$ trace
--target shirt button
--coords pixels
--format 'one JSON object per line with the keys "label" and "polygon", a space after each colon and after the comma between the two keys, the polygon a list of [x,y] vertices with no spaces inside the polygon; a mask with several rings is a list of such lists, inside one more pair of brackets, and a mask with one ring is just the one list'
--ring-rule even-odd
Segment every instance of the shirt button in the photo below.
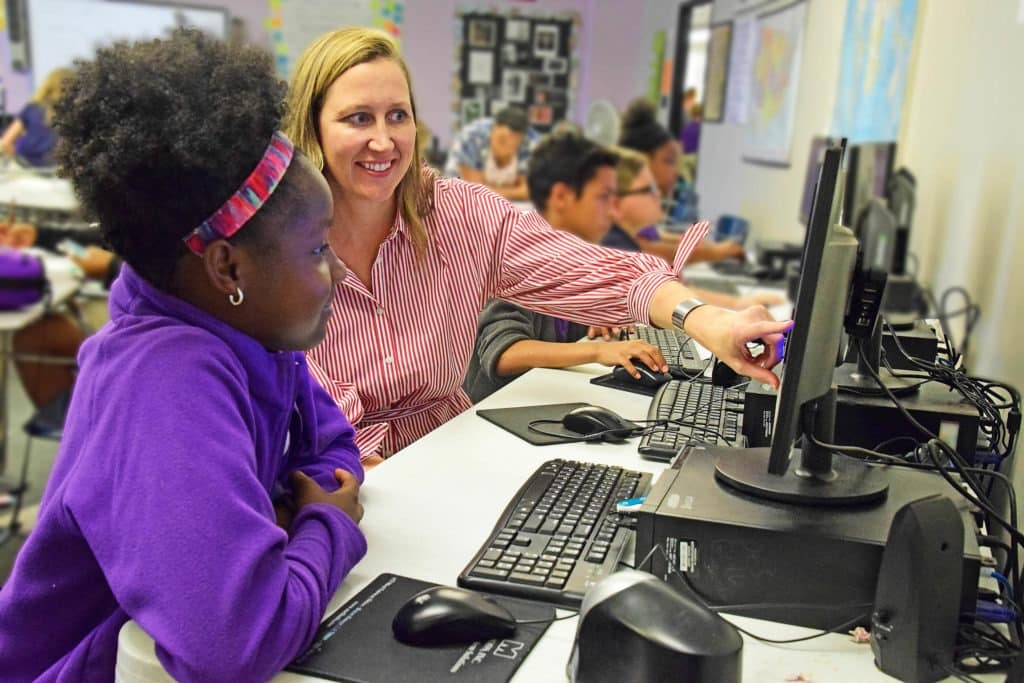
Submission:
{"label": "shirt button", "polygon": [[391,364],[395,361],[394,360],[392,356],[388,356],[384,357],[383,362],[386,364]]}

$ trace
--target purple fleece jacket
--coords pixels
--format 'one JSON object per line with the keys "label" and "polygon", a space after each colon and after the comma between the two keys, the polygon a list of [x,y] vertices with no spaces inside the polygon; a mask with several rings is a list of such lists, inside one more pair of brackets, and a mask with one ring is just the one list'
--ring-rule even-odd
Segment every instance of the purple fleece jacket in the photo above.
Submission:
{"label": "purple fleece jacket", "polygon": [[155,289],[125,265],[110,294],[111,322],[84,344],[79,355],[80,370],[59,453],[43,497],[40,516],[0,594],[0,680],[112,681],[119,628],[130,618],[155,639],[158,658],[178,681],[257,681],[269,678],[308,646],[339,582],[365,553],[367,543],[358,527],[342,511],[324,504],[307,505],[295,516],[290,536],[276,525],[271,494],[299,468],[329,490],[338,488],[332,470],[343,467],[363,479],[353,429],[324,390],[309,375],[302,352],[268,352],[254,340],[179,299]]}

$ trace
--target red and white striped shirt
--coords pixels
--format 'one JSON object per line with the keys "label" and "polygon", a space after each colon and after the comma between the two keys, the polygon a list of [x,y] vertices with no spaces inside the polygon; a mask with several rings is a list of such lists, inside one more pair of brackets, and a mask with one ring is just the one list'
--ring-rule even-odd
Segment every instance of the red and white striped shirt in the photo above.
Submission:
{"label": "red and white striped shirt", "polygon": [[471,406],[461,387],[474,345],[478,315],[486,302],[497,297],[545,314],[593,325],[618,325],[649,321],[649,304],[656,289],[676,276],[663,260],[655,256],[618,251],[589,244],[571,234],[551,228],[536,212],[524,213],[486,187],[450,178],[435,180],[435,210],[425,221],[430,240],[425,260],[418,263],[406,224],[399,214],[389,236],[381,244],[371,271],[372,288],[368,289],[352,272],[335,288],[332,315],[324,341],[306,354],[311,372],[335,399],[357,431],[357,441],[363,456],[394,453]]}

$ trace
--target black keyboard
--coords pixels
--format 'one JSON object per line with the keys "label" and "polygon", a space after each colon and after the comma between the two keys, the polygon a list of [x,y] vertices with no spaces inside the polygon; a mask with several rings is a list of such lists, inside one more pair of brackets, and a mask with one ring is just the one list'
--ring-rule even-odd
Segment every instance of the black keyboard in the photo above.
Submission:
{"label": "black keyboard", "polygon": [[701,359],[697,350],[695,342],[686,334],[676,329],[664,329],[643,325],[636,325],[637,338],[659,348],[669,367],[669,373],[676,377],[688,379],[700,376],[709,365],[710,360]]}
{"label": "black keyboard", "polygon": [[620,500],[646,495],[651,486],[651,475],[617,467],[563,460],[551,460],[540,466],[520,489],[504,510],[486,542],[458,578],[459,586],[495,593],[578,607],[589,587],[615,571],[622,555],[634,538],[635,517],[617,514],[616,505]]}
{"label": "black keyboard", "polygon": [[[685,445],[722,445],[740,447],[746,447],[746,438],[743,434],[743,423],[745,391],[740,387],[726,388],[712,385],[706,382],[688,382],[673,380],[660,386],[649,406],[647,420],[659,422],[645,433],[638,446],[638,453],[650,459],[668,461],[675,457]],[[679,422],[663,422],[671,420]]]}

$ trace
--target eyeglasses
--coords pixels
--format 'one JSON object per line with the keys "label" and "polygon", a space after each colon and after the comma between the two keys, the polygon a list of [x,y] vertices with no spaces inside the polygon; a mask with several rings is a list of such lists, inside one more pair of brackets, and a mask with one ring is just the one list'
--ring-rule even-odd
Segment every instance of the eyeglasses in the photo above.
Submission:
{"label": "eyeglasses", "polygon": [[660,190],[654,182],[649,185],[641,188],[636,188],[616,193],[619,198],[634,195],[640,195],[649,194],[660,197]]}

